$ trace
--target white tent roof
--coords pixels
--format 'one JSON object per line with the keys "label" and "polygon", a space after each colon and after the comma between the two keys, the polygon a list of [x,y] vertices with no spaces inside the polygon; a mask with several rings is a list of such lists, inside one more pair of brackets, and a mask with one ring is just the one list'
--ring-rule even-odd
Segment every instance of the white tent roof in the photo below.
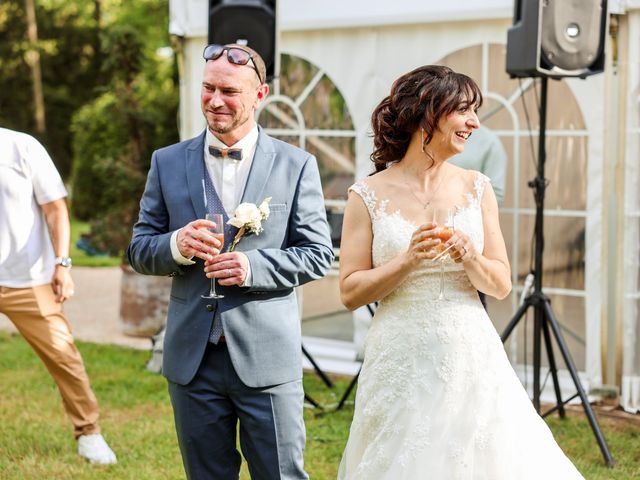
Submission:
{"label": "white tent roof", "polygon": [[[300,0],[278,0],[278,22],[280,31],[364,27],[385,25],[426,23],[448,21],[468,21],[492,18],[511,18],[513,14],[513,0],[459,0],[455,2],[444,2],[436,0],[394,0],[391,13],[388,0],[303,0],[303,9]],[[188,37],[207,37],[207,0],[170,0],[171,19],[170,26],[170,33]]]}
{"label": "white tent roof", "polygon": [[[513,14],[513,0],[458,0],[454,2],[444,2],[440,0],[394,0],[391,12],[389,0],[277,0],[279,31],[337,28],[367,27],[384,25],[426,23],[449,21],[469,21],[487,19],[511,18]],[[170,33],[186,37],[206,37],[208,17],[207,13],[208,4],[207,0],[170,0]],[[608,0],[609,11],[613,13],[623,13],[627,10],[640,8],[640,0]]]}

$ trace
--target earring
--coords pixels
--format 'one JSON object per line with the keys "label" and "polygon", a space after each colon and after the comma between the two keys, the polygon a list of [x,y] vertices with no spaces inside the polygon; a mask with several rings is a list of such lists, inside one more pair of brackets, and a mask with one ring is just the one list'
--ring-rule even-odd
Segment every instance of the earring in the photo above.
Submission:
{"label": "earring", "polygon": [[424,147],[424,130],[421,126],[421,152],[423,153],[425,152]]}

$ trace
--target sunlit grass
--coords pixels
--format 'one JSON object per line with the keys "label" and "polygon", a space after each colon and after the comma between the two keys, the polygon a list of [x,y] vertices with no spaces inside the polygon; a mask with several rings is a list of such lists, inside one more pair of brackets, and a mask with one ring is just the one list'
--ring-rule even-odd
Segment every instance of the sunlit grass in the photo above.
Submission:
{"label": "sunlit grass", "polygon": [[[95,391],[101,405],[103,433],[118,455],[119,464],[111,466],[91,466],[77,456],[71,426],[64,414],[57,390],[41,363],[23,339],[0,332],[0,475],[0,479],[95,479],[168,480],[185,478],[179,453],[165,379],[144,369],[150,353],[121,347],[78,342]],[[559,443],[588,480],[624,480],[640,478],[640,428],[601,418],[602,428],[617,464],[613,471],[605,467],[594,437],[588,424],[582,416],[570,416],[563,421],[553,418],[549,423]],[[353,403],[349,401],[342,411],[305,409],[307,440],[305,456],[306,468],[313,480],[335,479],[353,411]],[[310,396],[323,405],[334,407],[350,379],[337,379],[335,390],[328,390],[316,375],[308,372],[305,376],[305,389]],[[244,465],[242,479],[249,479]]]}

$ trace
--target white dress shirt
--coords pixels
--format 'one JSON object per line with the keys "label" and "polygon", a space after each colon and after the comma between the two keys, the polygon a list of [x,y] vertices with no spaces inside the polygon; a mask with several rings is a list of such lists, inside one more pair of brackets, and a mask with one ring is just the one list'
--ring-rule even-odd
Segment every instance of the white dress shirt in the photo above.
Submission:
{"label": "white dress shirt", "polygon": [[[256,125],[247,135],[233,145],[227,146],[210,132],[207,127],[206,131],[204,149],[204,157],[207,170],[217,193],[228,216],[232,217],[242,198],[257,146],[258,134],[258,129]],[[242,148],[242,159],[238,161],[233,159],[212,157],[209,152],[209,145],[221,148]],[[190,258],[183,257],[180,253],[177,244],[178,229],[172,233],[170,244],[173,258],[178,264],[189,265],[196,263]],[[250,269],[248,270],[244,285],[250,284]]]}

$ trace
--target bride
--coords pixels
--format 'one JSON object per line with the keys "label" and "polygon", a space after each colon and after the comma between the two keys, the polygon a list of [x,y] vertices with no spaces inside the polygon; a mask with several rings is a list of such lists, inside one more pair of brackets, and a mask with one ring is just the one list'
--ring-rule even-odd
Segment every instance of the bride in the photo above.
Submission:
{"label": "bride", "polygon": [[[376,301],[380,302],[365,343],[365,358],[359,379],[354,416],[338,477],[345,480],[459,479],[488,480],[567,480],[583,478],[557,445],[548,427],[536,412],[507,359],[499,337],[478,298],[477,290],[502,300],[511,290],[509,261],[499,223],[496,198],[486,175],[447,164],[447,159],[463,151],[468,138],[479,125],[476,112],[482,101],[481,91],[472,79],[442,66],[422,66],[402,76],[393,84],[390,95],[377,106],[372,116],[375,174],[351,186],[344,218],[341,250],[340,283],[342,301],[350,310]],[[433,214],[438,209],[450,209],[444,222]],[[443,296],[438,293],[443,276]]]}

